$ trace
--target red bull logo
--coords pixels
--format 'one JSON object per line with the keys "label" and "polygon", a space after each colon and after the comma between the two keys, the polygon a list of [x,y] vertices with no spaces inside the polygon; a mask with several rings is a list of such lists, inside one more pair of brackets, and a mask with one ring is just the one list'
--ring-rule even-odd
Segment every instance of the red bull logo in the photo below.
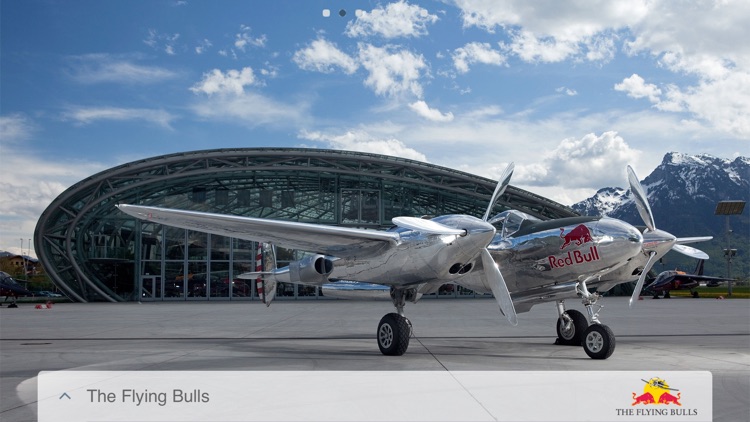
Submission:
{"label": "red bull logo", "polygon": [[[632,396],[634,401],[631,406],[655,404],[656,405],[669,405],[673,404],[677,406],[683,406],[680,402],[681,394],[676,388],[670,388],[665,380],[655,377],[647,381],[643,380],[646,383],[643,394],[638,395],[633,391]],[[674,395],[670,392],[678,392]]]}
{"label": "red bull logo", "polygon": [[560,248],[561,250],[565,248],[572,243],[575,243],[576,246],[580,246],[585,243],[593,241],[590,231],[584,224],[581,224],[576,227],[566,234],[564,234],[564,228],[560,228],[560,237],[565,241]]}
{"label": "red bull logo", "polygon": [[[561,268],[568,266],[581,264],[600,260],[601,259],[596,245],[592,245],[586,250],[572,250],[563,255],[551,255],[547,258],[550,269]],[[565,228],[560,228],[560,238],[564,241],[560,248],[562,250],[572,244],[576,246],[580,246],[593,241],[589,228],[582,223],[571,230],[565,235]]]}

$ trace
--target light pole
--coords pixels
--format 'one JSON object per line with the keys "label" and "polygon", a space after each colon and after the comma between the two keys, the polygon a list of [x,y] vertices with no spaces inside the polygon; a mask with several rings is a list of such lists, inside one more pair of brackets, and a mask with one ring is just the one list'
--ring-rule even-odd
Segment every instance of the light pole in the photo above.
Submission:
{"label": "light pole", "polygon": [[736,255],[736,249],[731,249],[731,237],[732,231],[730,228],[729,219],[730,215],[737,215],[742,214],[746,202],[739,200],[729,200],[725,201],[721,201],[716,205],[715,215],[726,215],[727,248],[724,251],[724,255],[727,261],[727,276],[728,290],[727,295],[732,296],[731,266],[732,258]]}

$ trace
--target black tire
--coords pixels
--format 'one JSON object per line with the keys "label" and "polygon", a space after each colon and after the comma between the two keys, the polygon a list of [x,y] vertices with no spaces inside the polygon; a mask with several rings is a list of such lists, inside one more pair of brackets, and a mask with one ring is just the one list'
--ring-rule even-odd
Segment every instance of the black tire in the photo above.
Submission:
{"label": "black tire", "polygon": [[571,318],[573,323],[570,330],[564,330],[565,323],[562,317],[558,318],[556,326],[558,337],[555,344],[562,345],[567,345],[580,346],[582,341],[584,332],[588,326],[588,322],[585,316],[580,312],[576,310],[567,310],[566,313]]}
{"label": "black tire", "polygon": [[671,297],[670,293],[671,292],[667,291],[665,292],[663,297],[666,299],[672,298]]}
{"label": "black tire", "polygon": [[389,313],[380,320],[376,336],[379,348],[382,354],[390,356],[400,356],[404,354],[408,348],[411,331],[411,324],[408,319],[396,313]]}
{"label": "black tire", "polygon": [[600,324],[592,324],[585,330],[583,338],[583,347],[587,355],[593,359],[606,359],[611,356],[614,351],[616,343],[614,334],[608,326]]}

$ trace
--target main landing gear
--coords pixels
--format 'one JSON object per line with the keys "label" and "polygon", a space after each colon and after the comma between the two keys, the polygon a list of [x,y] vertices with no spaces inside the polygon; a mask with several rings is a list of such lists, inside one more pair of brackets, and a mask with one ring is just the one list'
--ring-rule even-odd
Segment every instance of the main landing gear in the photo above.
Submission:
{"label": "main landing gear", "polygon": [[575,289],[582,298],[582,302],[586,308],[589,317],[588,321],[582,313],[575,310],[566,310],[562,300],[557,302],[559,316],[556,327],[558,337],[555,344],[582,346],[587,355],[593,359],[607,359],[614,351],[616,342],[612,329],[598,321],[598,309],[595,313],[593,309],[600,297],[598,294],[591,294],[587,289],[585,283],[579,283]]}
{"label": "main landing gear", "polygon": [[404,307],[406,300],[416,302],[417,296],[415,289],[396,289],[392,287],[390,294],[397,312],[386,314],[379,322],[376,336],[379,348],[382,354],[386,355],[397,356],[403,355],[408,348],[409,342],[412,332],[412,324],[404,315]]}

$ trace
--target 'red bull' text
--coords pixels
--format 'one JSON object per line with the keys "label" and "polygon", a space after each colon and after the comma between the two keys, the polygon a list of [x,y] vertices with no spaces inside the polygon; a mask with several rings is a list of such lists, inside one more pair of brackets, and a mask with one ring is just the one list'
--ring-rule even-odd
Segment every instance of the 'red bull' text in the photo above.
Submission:
{"label": "'red bull' text", "polygon": [[554,256],[550,255],[548,258],[549,264],[551,268],[562,268],[567,266],[580,264],[588,262],[598,261],[600,258],[598,250],[596,246],[591,246],[588,252],[584,252],[580,250],[569,251],[567,254]]}

